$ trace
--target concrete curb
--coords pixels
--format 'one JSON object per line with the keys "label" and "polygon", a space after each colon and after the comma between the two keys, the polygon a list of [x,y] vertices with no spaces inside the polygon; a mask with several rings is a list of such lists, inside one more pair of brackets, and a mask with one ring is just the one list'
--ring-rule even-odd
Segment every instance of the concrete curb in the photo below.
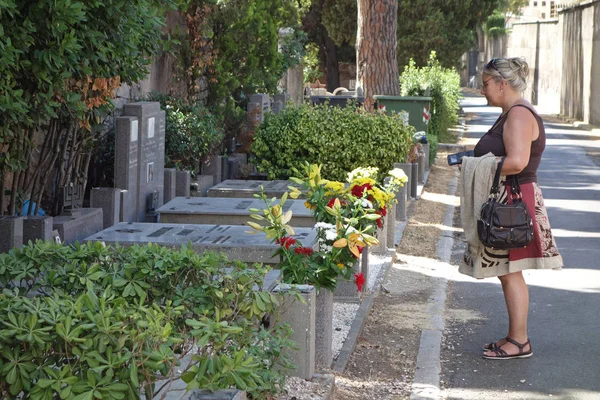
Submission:
{"label": "concrete curb", "polygon": [[[440,376],[441,372],[441,344],[445,328],[444,315],[447,293],[448,279],[440,278],[434,282],[434,291],[431,304],[429,306],[429,312],[432,329],[422,331],[416,365],[416,369],[411,391],[410,400],[441,400]],[[455,205],[448,205],[444,217],[443,226],[447,228],[441,232],[437,245],[437,256],[442,262],[449,263],[451,259],[453,242],[453,235],[452,230]],[[459,174],[458,169],[448,185],[448,194],[453,197],[457,192]],[[437,148],[449,151],[464,151],[464,145],[456,144],[440,144]],[[459,136],[459,142],[462,137],[462,132]]]}

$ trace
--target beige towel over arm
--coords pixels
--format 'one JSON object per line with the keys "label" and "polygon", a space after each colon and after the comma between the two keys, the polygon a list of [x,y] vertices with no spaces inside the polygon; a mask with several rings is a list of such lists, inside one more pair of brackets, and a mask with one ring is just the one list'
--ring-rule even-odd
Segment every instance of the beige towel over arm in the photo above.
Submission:
{"label": "beige towel over arm", "polygon": [[482,205],[487,201],[492,184],[497,165],[496,158],[491,152],[481,157],[463,157],[461,169],[462,189],[460,202],[461,220],[467,242],[472,246],[477,248],[481,245],[477,232],[477,221],[480,217],[480,210]]}

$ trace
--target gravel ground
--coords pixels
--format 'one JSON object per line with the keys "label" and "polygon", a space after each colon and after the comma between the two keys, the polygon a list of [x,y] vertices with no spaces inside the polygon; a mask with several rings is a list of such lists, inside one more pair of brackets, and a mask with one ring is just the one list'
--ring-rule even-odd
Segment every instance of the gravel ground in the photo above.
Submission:
{"label": "gravel ground", "polygon": [[332,346],[333,358],[336,359],[345,341],[351,326],[356,316],[357,311],[360,305],[359,303],[333,303],[333,341]]}

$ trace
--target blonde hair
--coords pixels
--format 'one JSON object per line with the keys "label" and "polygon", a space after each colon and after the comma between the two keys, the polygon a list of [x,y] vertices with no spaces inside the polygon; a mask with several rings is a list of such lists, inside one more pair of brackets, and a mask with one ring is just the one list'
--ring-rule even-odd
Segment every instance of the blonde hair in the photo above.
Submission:
{"label": "blonde hair", "polygon": [[524,58],[518,57],[512,58],[494,58],[484,65],[481,75],[485,74],[493,78],[497,81],[503,79],[512,87],[520,92],[526,91],[527,85],[527,78],[529,74],[529,67]]}

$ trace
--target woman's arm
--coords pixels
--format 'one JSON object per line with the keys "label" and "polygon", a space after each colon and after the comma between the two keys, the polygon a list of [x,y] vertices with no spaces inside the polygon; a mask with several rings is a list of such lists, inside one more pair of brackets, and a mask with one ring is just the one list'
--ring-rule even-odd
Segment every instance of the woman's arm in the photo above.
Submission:
{"label": "woman's arm", "polygon": [[537,122],[531,111],[523,107],[514,107],[510,112],[504,125],[503,136],[503,141],[507,155],[502,168],[502,175],[514,175],[519,173],[528,165],[530,156],[531,144],[538,136]]}

